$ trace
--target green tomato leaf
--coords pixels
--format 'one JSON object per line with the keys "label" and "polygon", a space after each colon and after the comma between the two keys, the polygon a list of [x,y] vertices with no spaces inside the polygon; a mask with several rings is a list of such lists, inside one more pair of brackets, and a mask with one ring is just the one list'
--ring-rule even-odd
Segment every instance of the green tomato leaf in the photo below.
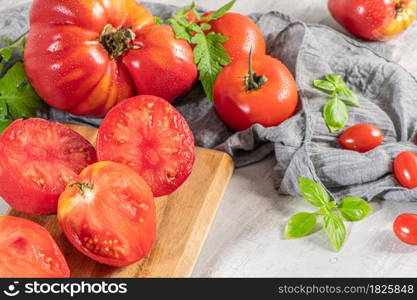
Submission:
{"label": "green tomato leaf", "polygon": [[307,235],[311,233],[317,221],[315,214],[305,212],[301,212],[294,215],[289,219],[285,227],[285,231],[284,236],[289,239],[295,238],[299,238]]}
{"label": "green tomato leaf", "polygon": [[325,232],[331,243],[333,247],[336,251],[339,251],[343,245],[346,237],[346,229],[342,219],[338,214],[333,213],[329,213],[323,217],[323,225]]}
{"label": "green tomato leaf", "polygon": [[345,219],[347,221],[352,222],[359,221],[363,219],[372,211],[372,207],[364,200],[360,198],[354,197],[347,197],[340,202],[337,208],[338,210]]}
{"label": "green tomato leaf", "polygon": [[191,43],[192,34],[190,32],[189,27],[189,23],[185,21],[185,16],[178,16],[174,15],[171,19],[169,19],[166,21],[172,28],[174,32],[177,39],[181,39],[185,40],[190,43]]}
{"label": "green tomato leaf", "polygon": [[336,91],[336,88],[334,84],[326,80],[313,80],[313,86],[315,86],[317,88],[327,91]]}
{"label": "green tomato leaf", "polygon": [[345,103],[336,97],[327,102],[324,106],[323,113],[323,117],[327,126],[331,132],[337,131],[342,129],[345,125],[349,117],[348,113],[348,109]]}
{"label": "green tomato leaf", "polygon": [[223,68],[231,62],[231,60],[222,44],[227,41],[227,37],[216,33],[211,32],[206,35],[202,32],[198,32],[191,38],[191,43],[195,44],[194,50],[194,59],[199,71],[199,79],[210,102],[213,102],[213,93],[214,83],[218,75]]}
{"label": "green tomato leaf", "polygon": [[232,0],[222,7],[216,11],[212,14],[206,17],[199,19],[202,21],[208,21],[215,20],[220,18],[231,9],[234,4],[235,4],[236,0]]}
{"label": "green tomato leaf", "polygon": [[28,81],[22,63],[18,62],[0,79],[0,102],[3,112],[6,106],[10,115],[14,119],[35,117],[37,111],[44,108],[45,106]]}
{"label": "green tomato leaf", "polygon": [[0,134],[2,134],[7,127],[14,121],[6,119],[1,119],[0,122]]}
{"label": "green tomato leaf", "polygon": [[163,20],[158,16],[154,16],[155,23],[156,25],[160,25],[164,24]]}
{"label": "green tomato leaf", "polygon": [[203,23],[200,25],[201,29],[201,30],[206,31],[210,30],[211,29],[211,25],[207,23]]}
{"label": "green tomato leaf", "polygon": [[0,55],[5,62],[9,61],[12,55],[12,48],[8,47],[0,49]]}
{"label": "green tomato leaf", "polygon": [[323,207],[327,205],[330,201],[330,197],[329,195],[322,185],[316,182],[306,178],[299,178],[299,188],[302,195],[305,199],[308,202],[314,206],[319,207]]}

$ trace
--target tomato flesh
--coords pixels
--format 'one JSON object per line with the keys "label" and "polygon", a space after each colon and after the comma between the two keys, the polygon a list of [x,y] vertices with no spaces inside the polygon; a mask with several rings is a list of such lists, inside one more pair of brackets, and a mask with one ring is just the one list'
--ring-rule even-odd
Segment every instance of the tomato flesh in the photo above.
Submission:
{"label": "tomato flesh", "polygon": [[122,163],[132,168],[140,174],[150,186],[155,197],[167,195],[173,192],[187,179],[191,172],[195,157],[194,152],[194,138],[185,120],[175,108],[162,98],[151,96],[139,96],[124,100],[111,110],[107,115],[100,126],[97,141],[97,154],[100,161],[113,161]]}
{"label": "tomato flesh", "polygon": [[60,197],[58,207],[58,220],[67,238],[80,252],[101,263],[116,266],[126,266],[139,260],[150,252],[156,237],[156,209],[151,190],[143,178],[130,168],[121,164],[112,162],[97,162],[84,169],[80,174],[65,190]]}
{"label": "tomato flesh", "polygon": [[46,214],[56,212],[57,204],[60,193],[64,190],[66,183],[73,179],[85,166],[96,161],[95,149],[90,143],[77,133],[66,126],[61,124],[41,119],[34,118],[25,120],[16,120],[6,129],[0,139],[0,194],[14,209],[28,213]]}
{"label": "tomato flesh", "polygon": [[67,263],[59,248],[47,230],[41,226],[31,221],[21,218],[9,216],[0,216],[0,278],[9,277],[69,277],[70,273]]}
{"label": "tomato flesh", "polygon": [[370,124],[358,124],[349,128],[339,137],[338,141],[342,148],[359,152],[366,152],[371,150],[377,147],[382,144],[383,138],[382,133],[380,129]]}
{"label": "tomato flesh", "polygon": [[412,189],[417,187],[417,156],[415,153],[408,151],[404,151],[399,154],[395,159],[393,164],[394,174],[399,183],[404,187],[409,188],[407,189]]}
{"label": "tomato flesh", "polygon": [[405,213],[400,215],[395,219],[395,220],[393,224],[393,230],[396,235],[399,239],[405,243],[412,245],[417,245],[417,214]]}

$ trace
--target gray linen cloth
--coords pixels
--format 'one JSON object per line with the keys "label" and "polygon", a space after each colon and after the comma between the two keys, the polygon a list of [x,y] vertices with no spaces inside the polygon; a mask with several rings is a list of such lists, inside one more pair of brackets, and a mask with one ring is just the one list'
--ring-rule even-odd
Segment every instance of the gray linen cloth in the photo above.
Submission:
{"label": "gray linen cloth", "polygon": [[[255,14],[250,16],[260,27],[267,41],[268,53],[284,62],[296,78],[299,90],[300,102],[298,114],[276,127],[266,128],[260,125],[255,125],[244,131],[234,133],[224,125],[217,115],[212,105],[206,99],[199,83],[185,96],[176,100],[175,104],[188,121],[199,146],[225,151],[232,156],[237,167],[253,163],[262,159],[274,152],[276,157],[275,174],[276,188],[280,193],[294,195],[299,193],[297,185],[298,178],[302,176],[319,181],[338,198],[349,195],[363,197],[370,200],[377,196],[385,199],[400,200],[417,200],[417,190],[409,190],[399,186],[392,174],[392,161],[399,152],[406,150],[417,151],[417,147],[413,142],[417,124],[417,110],[415,102],[417,93],[416,79],[399,65],[391,62],[383,56],[384,47],[380,44],[358,42],[324,25],[308,25],[277,12],[270,12],[265,14]],[[348,126],[363,122],[374,124],[382,130],[384,137],[383,145],[364,154],[340,149],[336,140],[340,132],[329,133],[322,118],[322,107],[328,99],[323,93],[312,87],[311,81],[329,73],[336,73],[343,76],[351,88],[360,96],[362,108],[350,108],[350,117]],[[28,31],[28,14],[29,6],[25,5],[0,13],[0,36],[16,38]],[[51,108],[44,117],[60,122],[98,126],[102,120],[71,115]],[[169,5],[144,3],[150,10],[164,19],[168,18],[177,8]]]}

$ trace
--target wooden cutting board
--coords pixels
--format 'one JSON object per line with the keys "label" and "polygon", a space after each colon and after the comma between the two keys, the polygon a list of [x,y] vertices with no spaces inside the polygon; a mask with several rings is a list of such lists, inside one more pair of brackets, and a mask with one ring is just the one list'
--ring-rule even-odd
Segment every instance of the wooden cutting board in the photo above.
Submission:
{"label": "wooden cutting board", "polygon": [[[158,226],[158,233],[157,240],[151,253],[139,262],[129,266],[121,268],[111,267],[97,263],[77,251],[65,238],[57,222],[56,215],[39,216],[24,214],[11,210],[9,215],[27,218],[44,226],[53,236],[66,257],[71,270],[71,277],[189,277],[197,260],[199,254],[233,171],[233,164],[230,156],[222,152],[200,148],[196,148],[196,159],[192,173],[186,182],[173,194],[155,199],[157,208]],[[97,129],[73,125],[68,125],[95,145]]]}

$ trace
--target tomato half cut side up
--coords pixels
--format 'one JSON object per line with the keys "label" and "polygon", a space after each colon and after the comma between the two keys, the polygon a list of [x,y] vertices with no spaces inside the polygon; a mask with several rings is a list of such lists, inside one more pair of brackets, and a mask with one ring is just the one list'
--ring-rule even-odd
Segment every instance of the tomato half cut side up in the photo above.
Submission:
{"label": "tomato half cut side up", "polygon": [[156,209],[151,190],[143,178],[130,168],[122,164],[111,162],[99,162],[86,167],[75,180],[69,184],[60,197],[58,205],[58,220],[67,238],[79,251],[98,262],[114,266],[125,266],[137,261],[149,253],[156,238]]}
{"label": "tomato half cut side up", "polygon": [[104,119],[99,129],[97,141],[97,153],[99,161],[112,161],[122,163],[129,166],[139,173],[150,186],[155,197],[167,195],[176,190],[190,175],[195,158],[195,149],[193,135],[186,121],[182,116],[173,106],[163,99],[158,97],[145,95],[126,99],[111,110]]}
{"label": "tomato half cut side up", "polygon": [[0,216],[0,278],[14,278],[19,277],[34,278],[67,278],[70,274],[70,270],[64,257],[53,238],[45,228],[34,222],[21,218],[9,216]]}
{"label": "tomato half cut side up", "polygon": [[25,120],[21,119],[13,122],[4,132],[0,139],[0,196],[13,208],[24,213],[44,214],[56,212],[58,199],[68,182],[74,178],[88,165],[96,161],[96,155],[94,147],[80,135],[65,125],[36,118]]}

